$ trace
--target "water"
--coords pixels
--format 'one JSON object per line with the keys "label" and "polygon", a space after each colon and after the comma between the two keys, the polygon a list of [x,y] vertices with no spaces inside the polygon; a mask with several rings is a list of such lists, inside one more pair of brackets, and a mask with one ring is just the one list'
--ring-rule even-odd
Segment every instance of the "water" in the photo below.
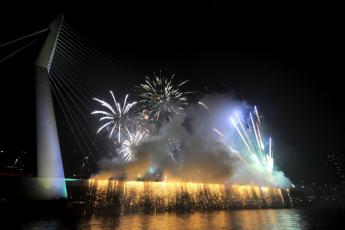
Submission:
{"label": "water", "polygon": [[345,229],[345,225],[342,223],[345,217],[344,212],[333,210],[286,209],[267,209],[265,210],[244,210],[224,211],[204,212],[186,213],[182,214],[174,213],[148,214],[134,214],[117,217],[101,217],[79,218],[59,218],[28,220],[21,223],[17,223],[21,229],[44,229],[48,230],[61,229],[88,229],[92,230],[105,229],[116,229],[120,230],[139,229],[161,230],[204,229],[257,229],[261,230],[266,229],[287,229],[291,230],[298,229]]}

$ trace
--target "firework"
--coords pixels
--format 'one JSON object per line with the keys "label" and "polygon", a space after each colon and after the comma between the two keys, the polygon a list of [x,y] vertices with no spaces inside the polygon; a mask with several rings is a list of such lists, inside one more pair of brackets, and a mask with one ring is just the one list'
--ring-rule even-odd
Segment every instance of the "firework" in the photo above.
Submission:
{"label": "firework", "polygon": [[173,210],[208,210],[236,208],[291,207],[292,205],[288,191],[286,190],[274,187],[266,187],[247,185],[232,185],[183,182],[176,182],[128,181],[122,182],[111,180],[97,180],[91,179],[88,183],[90,193],[88,194],[91,200],[94,200],[96,206],[106,202],[107,203],[120,200],[123,213],[132,212],[139,212],[148,211],[157,212]]}
{"label": "firework", "polygon": [[148,133],[137,130],[132,134],[127,130],[128,134],[128,138],[124,140],[121,146],[120,153],[122,157],[125,162],[131,162],[135,161],[137,153],[137,152],[136,148],[144,141],[147,136],[147,134]]}
{"label": "firework", "polygon": [[224,137],[224,133],[223,135],[218,129],[214,128],[212,128],[214,132],[215,132],[222,137]]}
{"label": "firework", "polygon": [[181,113],[184,107],[188,105],[188,101],[186,96],[189,92],[182,91],[181,87],[186,84],[188,80],[182,82],[175,85],[173,83],[174,74],[170,79],[160,76],[155,75],[152,79],[147,76],[145,82],[137,86],[143,107],[148,111],[149,118],[159,121],[170,121],[173,115]]}
{"label": "firework", "polygon": [[182,141],[180,139],[173,137],[172,138],[168,138],[168,149],[169,155],[173,161],[177,160],[178,158],[179,153],[182,151]]}
{"label": "firework", "polygon": [[253,160],[256,165],[272,174],[274,166],[274,161],[272,151],[272,140],[270,137],[268,140],[268,151],[265,147],[263,133],[261,129],[261,123],[258,111],[256,105],[254,108],[254,116],[250,111],[248,121],[246,124],[246,120],[239,117],[237,113],[236,113],[230,118],[231,122],[240,138],[238,142],[235,139],[233,144],[243,156],[247,159]]}
{"label": "firework", "polygon": [[208,106],[204,103],[200,101],[197,103],[205,109],[205,110],[209,110]]}
{"label": "firework", "polygon": [[112,91],[110,89],[110,93],[112,97],[114,105],[113,106],[103,100],[96,98],[92,98],[106,108],[106,110],[97,110],[92,112],[91,114],[101,115],[100,121],[105,121],[97,131],[98,134],[102,130],[107,127],[111,127],[111,130],[108,137],[112,137],[114,131],[117,132],[117,141],[121,144],[121,135],[124,131],[129,129],[129,126],[133,126],[133,119],[131,119],[130,112],[133,106],[137,104],[137,102],[133,102],[129,103],[127,102],[128,94],[126,96],[122,105],[117,101]]}
{"label": "firework", "polygon": [[[245,114],[242,119],[237,112],[234,112],[233,116],[230,117],[230,121],[235,130],[238,137],[234,136],[229,137],[225,135],[220,131],[213,127],[212,130],[217,134],[224,140],[224,144],[228,147],[230,151],[234,154],[248,167],[256,170],[268,172],[272,175],[274,168],[274,162],[272,148],[272,140],[271,136],[265,143],[262,127],[262,122],[258,110],[256,106],[254,106],[249,113],[249,116]],[[207,111],[210,111],[208,106],[199,100],[198,104]],[[259,171],[255,171],[252,173],[256,173]],[[250,167],[254,165],[256,167]]]}

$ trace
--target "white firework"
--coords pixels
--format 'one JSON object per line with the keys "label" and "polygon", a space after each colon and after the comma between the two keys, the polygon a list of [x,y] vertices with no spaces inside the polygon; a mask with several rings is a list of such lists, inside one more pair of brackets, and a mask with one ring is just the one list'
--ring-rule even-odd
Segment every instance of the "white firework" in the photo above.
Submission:
{"label": "white firework", "polygon": [[121,146],[120,153],[122,157],[125,162],[131,162],[135,161],[137,153],[137,149],[138,145],[142,143],[148,135],[146,132],[144,132],[137,130],[132,134],[127,130],[128,131],[128,135],[127,139],[125,139]]}
{"label": "white firework", "polygon": [[97,110],[92,112],[91,114],[101,115],[100,121],[105,121],[97,131],[97,134],[102,130],[107,127],[111,127],[110,134],[109,132],[109,137],[112,137],[114,130],[117,134],[117,141],[121,144],[121,133],[127,130],[133,126],[131,117],[130,112],[133,106],[137,104],[137,102],[133,102],[129,103],[127,102],[128,94],[126,96],[122,105],[117,101],[112,91],[110,89],[110,93],[112,97],[114,105],[112,106],[111,104],[97,98],[92,98],[106,108],[106,110]]}
{"label": "white firework", "polygon": [[145,82],[136,87],[139,89],[139,95],[141,98],[141,102],[144,107],[148,112],[149,119],[170,121],[172,116],[179,113],[184,110],[184,107],[188,105],[188,101],[186,95],[191,92],[186,92],[182,91],[181,87],[186,84],[188,80],[182,82],[175,85],[174,86],[173,82],[174,74],[170,79],[154,74],[153,78],[146,77]]}

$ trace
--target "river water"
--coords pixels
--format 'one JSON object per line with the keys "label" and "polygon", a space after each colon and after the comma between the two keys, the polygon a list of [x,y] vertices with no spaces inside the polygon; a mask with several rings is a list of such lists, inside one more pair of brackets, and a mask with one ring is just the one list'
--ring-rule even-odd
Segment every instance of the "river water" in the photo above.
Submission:
{"label": "river water", "polygon": [[92,230],[105,229],[117,229],[121,230],[138,229],[176,230],[185,229],[258,229],[258,230],[267,229],[345,229],[343,222],[345,216],[344,212],[335,210],[321,210],[299,209],[266,209],[264,210],[243,210],[221,211],[186,213],[181,214],[175,213],[147,214],[132,214],[119,217],[100,217],[78,218],[65,217],[55,218],[28,220],[22,222],[20,221],[14,225],[21,229],[44,229],[48,230],[59,229],[88,229]]}

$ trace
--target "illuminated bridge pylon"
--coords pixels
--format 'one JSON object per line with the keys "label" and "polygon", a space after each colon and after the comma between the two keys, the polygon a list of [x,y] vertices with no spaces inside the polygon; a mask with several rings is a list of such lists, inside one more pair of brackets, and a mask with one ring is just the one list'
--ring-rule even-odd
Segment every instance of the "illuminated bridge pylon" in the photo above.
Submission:
{"label": "illuminated bridge pylon", "polygon": [[49,77],[49,73],[57,42],[58,42],[59,33],[63,20],[62,14],[49,25],[49,33],[36,61],[35,65],[36,77],[36,113],[37,157],[37,175],[42,186],[43,187],[37,189],[38,195],[40,199],[45,199],[66,198],[67,194],[62,160],[55,116]]}

